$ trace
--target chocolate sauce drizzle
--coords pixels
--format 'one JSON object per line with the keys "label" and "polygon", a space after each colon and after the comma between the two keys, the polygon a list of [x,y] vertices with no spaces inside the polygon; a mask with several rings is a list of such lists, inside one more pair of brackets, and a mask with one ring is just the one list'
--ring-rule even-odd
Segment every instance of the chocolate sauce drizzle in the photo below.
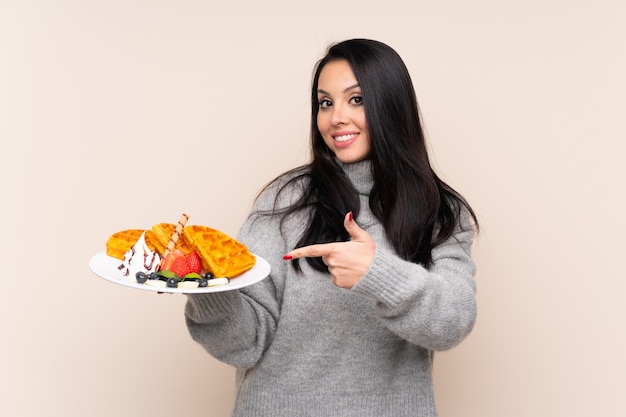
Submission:
{"label": "chocolate sauce drizzle", "polygon": [[[156,260],[157,254],[158,253],[154,252],[150,255],[146,249],[144,249],[143,254],[144,260],[143,265],[146,270],[151,270]],[[125,266],[123,263],[118,266],[118,271],[119,269],[124,277],[129,276],[130,270],[129,266]],[[128,260],[128,264],[130,265],[134,257],[137,252],[134,245],[131,249],[131,254]]]}

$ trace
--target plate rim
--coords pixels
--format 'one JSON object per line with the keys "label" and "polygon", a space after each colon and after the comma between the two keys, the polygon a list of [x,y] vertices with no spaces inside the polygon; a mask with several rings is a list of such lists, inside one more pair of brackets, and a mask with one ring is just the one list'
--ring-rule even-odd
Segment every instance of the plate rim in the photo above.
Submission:
{"label": "plate rim", "polygon": [[[125,280],[114,270],[111,275],[102,271],[102,268],[97,267],[98,262],[111,262],[115,261],[121,264],[121,260],[107,255],[105,249],[93,255],[90,259],[89,263],[89,267],[92,273],[104,280],[122,286],[145,291],[161,293],[198,294],[215,293],[219,292],[232,291],[252,285],[264,280],[269,276],[271,269],[268,261],[258,255],[253,253],[256,259],[255,265],[249,270],[232,279],[228,284],[217,286],[191,289],[183,288],[154,287]],[[254,277],[251,281],[242,280],[239,284],[237,280],[252,272],[259,275]]]}

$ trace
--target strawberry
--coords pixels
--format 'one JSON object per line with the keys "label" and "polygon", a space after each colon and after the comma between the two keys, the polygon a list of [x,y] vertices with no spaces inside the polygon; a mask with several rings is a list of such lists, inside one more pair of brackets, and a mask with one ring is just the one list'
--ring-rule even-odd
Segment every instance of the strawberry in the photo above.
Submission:
{"label": "strawberry", "polygon": [[178,276],[183,277],[189,272],[189,269],[186,260],[186,256],[182,255],[175,258],[172,264],[169,268],[169,270],[177,274]]}
{"label": "strawberry", "polygon": [[175,259],[181,256],[183,256],[183,252],[178,249],[176,249],[173,251],[168,253],[168,255],[164,258],[160,268],[162,270],[171,270],[171,267]]}
{"label": "strawberry", "polygon": [[195,272],[193,273],[201,274],[202,270],[202,266],[200,258],[198,254],[194,251],[189,253],[186,257],[186,262],[188,269],[188,273]]}

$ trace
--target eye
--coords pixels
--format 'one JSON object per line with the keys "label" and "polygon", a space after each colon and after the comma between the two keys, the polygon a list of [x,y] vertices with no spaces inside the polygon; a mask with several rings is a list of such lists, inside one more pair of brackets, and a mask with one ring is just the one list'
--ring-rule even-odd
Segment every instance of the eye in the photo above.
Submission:
{"label": "eye", "polygon": [[326,99],[322,99],[320,100],[319,101],[319,107],[322,109],[328,108],[332,106],[332,102],[330,100]]}
{"label": "eye", "polygon": [[359,95],[355,95],[350,98],[350,103],[356,105],[362,105],[363,103],[363,97]]}

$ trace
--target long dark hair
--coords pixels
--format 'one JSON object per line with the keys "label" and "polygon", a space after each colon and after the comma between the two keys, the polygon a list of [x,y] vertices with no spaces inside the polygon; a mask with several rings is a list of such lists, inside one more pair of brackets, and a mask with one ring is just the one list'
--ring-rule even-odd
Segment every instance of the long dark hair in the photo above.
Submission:
{"label": "long dark hair", "polygon": [[[319,109],[317,89],[320,74],[326,63],[343,59],[348,62],[361,88],[371,146],[369,155],[374,183],[369,198],[370,209],[384,227],[387,237],[401,258],[429,267],[432,263],[432,249],[450,237],[459,223],[463,206],[468,210],[478,228],[475,214],[465,199],[437,176],[430,165],[415,92],[408,70],[399,55],[390,47],[380,42],[366,39],[353,39],[332,45],[325,56],[317,63],[313,78],[311,96],[311,130],[312,162],[287,173],[270,183],[287,176],[291,179],[281,187],[277,197],[291,184],[306,179],[308,185],[300,199],[286,209],[278,209],[276,203],[273,214],[281,213],[283,220],[295,211],[309,210],[309,222],[296,247],[319,243],[348,240],[349,236],[343,225],[344,215],[351,210],[356,218],[360,209],[358,193],[326,145],[317,127],[317,116]],[[321,258],[306,258],[312,267],[321,271],[328,271]],[[300,271],[299,261],[294,259],[294,267]]]}

